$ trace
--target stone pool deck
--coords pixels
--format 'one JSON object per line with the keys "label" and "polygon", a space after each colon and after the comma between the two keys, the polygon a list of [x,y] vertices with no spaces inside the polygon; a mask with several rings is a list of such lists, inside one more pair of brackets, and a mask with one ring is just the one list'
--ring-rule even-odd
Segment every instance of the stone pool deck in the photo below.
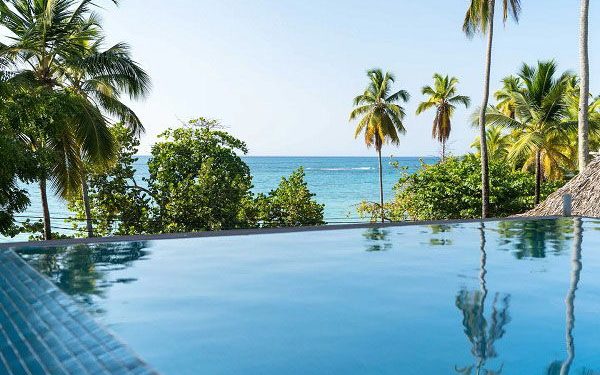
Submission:
{"label": "stone pool deck", "polygon": [[0,249],[0,374],[32,374],[157,374],[128,348],[77,306],[76,302],[57,288],[51,281],[32,268],[13,251]]}

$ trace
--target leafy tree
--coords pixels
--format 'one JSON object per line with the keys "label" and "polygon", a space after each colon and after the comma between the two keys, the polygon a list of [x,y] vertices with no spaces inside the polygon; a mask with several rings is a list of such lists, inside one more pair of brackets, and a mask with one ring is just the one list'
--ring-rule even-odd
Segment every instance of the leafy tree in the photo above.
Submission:
{"label": "leafy tree", "polygon": [[152,156],[148,163],[150,175],[147,181],[148,189],[156,204],[153,214],[157,219],[154,230],[160,232],[173,232],[230,229],[247,226],[247,219],[241,215],[243,202],[250,198],[250,190],[252,182],[249,168],[237,153],[247,153],[246,144],[224,131],[212,129],[193,122],[181,128],[170,129],[160,135],[161,140],[152,147]]}
{"label": "leafy tree", "polygon": [[257,224],[263,227],[289,227],[313,225],[319,225],[324,224],[323,217],[324,205],[317,203],[313,198],[315,194],[311,193],[304,178],[305,174],[301,166],[291,174],[288,178],[282,177],[281,181],[278,187],[267,195],[259,194],[256,200],[258,215]]}
{"label": "leafy tree", "polygon": [[[481,168],[481,174],[482,182],[481,186],[482,216],[484,218],[488,216],[489,212],[490,196],[489,165],[486,141],[486,125],[485,120],[489,97],[490,79],[494,26],[495,8],[495,0],[471,0],[464,19],[463,26],[463,30],[468,37],[480,32],[487,35],[487,43],[484,82],[484,93],[481,106],[479,112],[479,119],[478,123],[480,131]],[[521,9],[520,0],[502,0],[503,17],[503,21],[506,22],[510,14],[515,21],[518,21],[519,14]]]}
{"label": "leafy tree", "polygon": [[122,235],[148,233],[150,224],[151,198],[145,187],[139,185],[135,178],[135,164],[139,159],[134,156],[138,153],[139,140],[134,131],[120,122],[111,128],[118,148],[115,162],[107,168],[90,165],[87,166],[88,174],[90,213],[91,217],[86,214],[85,202],[80,193],[69,197],[69,209],[76,214],[71,221],[75,223],[75,228],[80,229],[79,234],[85,233],[79,225],[90,217],[94,221],[96,235],[105,236],[113,234]]}
{"label": "leafy tree", "polygon": [[433,123],[432,132],[432,137],[440,142],[442,146],[442,161],[445,157],[446,151],[446,143],[450,135],[451,129],[451,119],[454,113],[457,104],[463,104],[467,109],[470,104],[470,97],[456,94],[458,81],[457,77],[442,76],[437,73],[433,75],[434,86],[424,86],[421,93],[428,96],[427,100],[420,103],[416,111],[417,115],[431,108],[435,108],[436,112]]}
{"label": "leafy tree", "polygon": [[354,100],[354,109],[350,115],[350,122],[361,117],[355,131],[355,139],[360,133],[364,133],[365,144],[369,147],[374,146],[378,154],[379,162],[379,173],[381,221],[384,222],[384,208],[381,149],[383,145],[389,141],[395,145],[399,144],[399,135],[406,132],[402,121],[405,115],[405,109],[396,102],[407,102],[411,96],[404,89],[393,93],[391,86],[395,80],[394,76],[388,72],[384,73],[379,69],[374,69],[367,72],[370,82],[363,94],[357,96]]}
{"label": "leafy tree", "polygon": [[[445,162],[433,165],[423,165],[421,169],[413,174],[404,174],[394,188],[396,194],[394,200],[386,204],[386,216],[391,220],[438,220],[468,218],[478,217],[480,202],[479,194],[481,186],[480,175],[480,166],[477,157],[471,154],[462,158],[448,157]],[[496,217],[503,217],[526,211],[532,207],[533,203],[532,198],[535,186],[533,175],[520,171],[515,171],[504,162],[491,160],[490,167],[490,178],[493,183],[490,196],[490,214]],[[560,186],[561,182],[548,182],[543,185],[542,194],[544,196],[550,193]],[[374,208],[370,205],[363,203],[359,210],[360,215],[373,218]]]}

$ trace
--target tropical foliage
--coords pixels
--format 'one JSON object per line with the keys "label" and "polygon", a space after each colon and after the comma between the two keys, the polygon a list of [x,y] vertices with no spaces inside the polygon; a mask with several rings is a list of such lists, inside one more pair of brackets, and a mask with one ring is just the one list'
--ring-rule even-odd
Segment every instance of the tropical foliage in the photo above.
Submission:
{"label": "tropical foliage", "polygon": [[540,189],[543,176],[557,179],[564,175],[564,166],[572,170],[576,166],[572,163],[569,153],[569,132],[573,133],[576,125],[568,120],[567,101],[572,74],[565,72],[556,78],[556,64],[552,61],[538,62],[537,66],[523,65],[518,75],[522,87],[517,86],[514,91],[508,92],[508,100],[513,102],[514,116],[507,115],[494,107],[489,108],[486,115],[486,122],[491,125],[496,125],[512,129],[514,142],[509,149],[508,159],[514,163],[522,161],[523,169],[534,168],[536,177],[535,204],[540,202]]}
{"label": "tropical foliage", "polygon": [[[391,220],[436,220],[474,218],[479,217],[481,181],[479,159],[473,154],[461,158],[449,157],[442,163],[431,165],[423,164],[417,172],[412,174],[405,172],[394,188],[396,194],[394,199],[385,205],[386,217]],[[516,171],[504,162],[490,159],[490,176],[492,188],[490,192],[490,213],[495,217],[503,217],[522,212],[533,207],[533,195],[535,187],[535,179],[530,173]],[[358,209],[363,217],[374,218],[377,213],[371,204],[363,203]],[[543,185],[543,195],[549,194],[562,184],[558,182],[548,182]]]}
{"label": "tropical foliage", "polygon": [[124,44],[118,44],[106,50],[101,49],[104,38],[98,16],[92,9],[97,6],[90,0],[10,0],[0,2],[0,23],[6,30],[8,43],[0,43],[0,57],[11,66],[11,81],[22,84],[21,90],[25,90],[29,101],[36,101],[30,108],[35,108],[36,116],[27,120],[19,135],[25,146],[38,155],[40,165],[38,177],[42,200],[45,238],[49,239],[52,235],[46,183],[49,178],[56,193],[64,197],[85,186],[85,162],[96,164],[106,164],[113,158],[116,148],[109,128],[110,122],[104,114],[115,115],[139,128],[139,120],[118,98],[123,92],[134,98],[145,93],[150,81],[143,71],[129,56],[128,47]]}
{"label": "tropical foliage", "polygon": [[[79,228],[81,223],[87,223],[88,217],[93,222],[95,235],[104,236],[116,234],[122,235],[148,233],[149,225],[151,201],[150,195],[135,177],[136,171],[135,167],[139,159],[135,156],[138,151],[139,140],[133,130],[119,123],[110,128],[117,144],[117,154],[114,162],[108,167],[103,166],[97,167],[90,165],[86,165],[89,194],[88,199],[91,209],[87,215],[85,204],[80,194],[75,194],[69,198],[69,209],[75,214],[71,219],[75,228]],[[87,224],[85,232],[87,235]]]}

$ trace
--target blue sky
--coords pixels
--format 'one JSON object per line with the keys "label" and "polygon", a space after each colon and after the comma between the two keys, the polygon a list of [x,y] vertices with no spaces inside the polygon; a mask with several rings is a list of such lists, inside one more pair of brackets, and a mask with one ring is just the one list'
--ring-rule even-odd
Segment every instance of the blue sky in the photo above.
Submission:
{"label": "blue sky", "polygon": [[[132,46],[134,56],[153,77],[153,92],[147,100],[132,105],[144,122],[147,132],[143,137],[140,153],[147,154],[158,133],[182,120],[201,116],[219,119],[234,134],[248,143],[251,155],[371,155],[375,153],[353,137],[353,125],[347,122],[353,99],[366,85],[365,71],[373,66],[392,71],[397,76],[397,87],[410,91],[412,97],[407,106],[406,133],[399,147],[386,146],[384,155],[437,155],[440,147],[431,137],[432,112],[415,117],[414,112],[421,98],[420,87],[429,83],[434,72],[453,75],[460,79],[459,90],[477,104],[481,101],[484,51],[484,40],[478,36],[469,41],[460,30],[468,0],[323,1],[309,0],[169,0],[123,0],[118,8],[107,5],[102,13],[109,41],[126,41]],[[556,58],[560,69],[578,70],[578,32],[579,0],[524,0],[521,23],[497,26],[492,75],[492,90],[499,87],[500,78],[516,71],[522,62],[534,63],[538,59]],[[449,147],[455,155],[467,152],[476,132],[468,122],[472,109],[456,111]],[[590,27],[591,90],[596,94],[600,89],[600,52],[595,46],[600,37],[600,8],[591,3]]]}

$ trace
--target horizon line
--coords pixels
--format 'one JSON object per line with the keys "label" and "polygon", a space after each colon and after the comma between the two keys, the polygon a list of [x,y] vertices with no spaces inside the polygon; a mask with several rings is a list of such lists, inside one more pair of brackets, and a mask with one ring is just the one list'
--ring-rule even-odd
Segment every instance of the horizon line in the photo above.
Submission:
{"label": "horizon line", "polygon": [[[354,157],[358,158],[363,157],[370,157],[377,158],[377,155],[265,155],[254,154],[250,155],[239,155],[242,157],[300,157],[315,158],[319,157],[344,158]],[[389,156],[382,156],[382,158],[441,158],[437,155],[391,155]],[[135,154],[135,156],[153,156],[150,154]],[[461,155],[455,155],[458,156],[463,156]]]}

